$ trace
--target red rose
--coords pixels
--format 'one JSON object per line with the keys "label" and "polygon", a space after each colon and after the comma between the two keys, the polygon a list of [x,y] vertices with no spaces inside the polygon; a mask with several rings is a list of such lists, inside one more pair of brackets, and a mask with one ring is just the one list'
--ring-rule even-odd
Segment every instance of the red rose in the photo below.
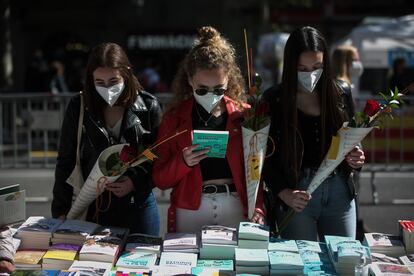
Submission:
{"label": "red rose", "polygon": [[128,145],[125,145],[122,149],[120,153],[120,160],[124,163],[126,163],[130,161],[136,154],[136,150],[132,147]]}
{"label": "red rose", "polygon": [[380,109],[380,104],[374,100],[368,100],[364,109],[364,113],[369,116],[371,117],[375,115]]}

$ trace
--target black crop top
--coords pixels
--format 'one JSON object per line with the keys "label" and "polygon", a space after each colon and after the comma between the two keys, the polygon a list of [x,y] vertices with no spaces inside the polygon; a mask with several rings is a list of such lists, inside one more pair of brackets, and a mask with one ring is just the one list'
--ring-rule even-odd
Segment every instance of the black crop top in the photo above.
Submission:
{"label": "black crop top", "polygon": [[304,147],[304,150],[302,162],[302,168],[318,168],[322,161],[323,157],[321,157],[321,126],[320,121],[321,117],[317,116],[307,115],[298,109],[298,124],[300,132]]}
{"label": "black crop top", "polygon": [[[202,130],[214,130],[221,131],[226,129],[226,125],[228,116],[227,111],[218,117],[213,116],[209,113],[200,105],[195,101],[192,112],[192,123],[193,129]],[[200,163],[201,172],[203,181],[215,179],[232,178],[232,174],[229,166],[227,158],[204,158]]]}

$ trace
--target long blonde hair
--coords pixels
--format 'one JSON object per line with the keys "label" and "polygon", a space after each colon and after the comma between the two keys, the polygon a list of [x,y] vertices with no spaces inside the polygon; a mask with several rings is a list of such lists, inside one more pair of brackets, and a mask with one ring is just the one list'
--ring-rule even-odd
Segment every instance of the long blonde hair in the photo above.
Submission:
{"label": "long blonde hair", "polygon": [[358,53],[356,48],[352,46],[348,45],[340,45],[335,48],[332,57],[332,70],[333,76],[334,78],[343,80],[349,83],[350,85],[352,82],[350,76],[349,69],[352,65],[353,57]]}
{"label": "long blonde hair", "polygon": [[198,30],[198,38],[190,50],[185,57],[180,66],[172,84],[172,90],[174,94],[174,99],[169,107],[171,109],[178,106],[179,104],[188,99],[193,95],[193,89],[188,82],[188,78],[196,74],[197,69],[223,69],[228,76],[228,83],[225,95],[235,101],[241,110],[245,95],[245,83],[241,73],[240,69],[236,63],[234,47],[214,28],[206,25]]}

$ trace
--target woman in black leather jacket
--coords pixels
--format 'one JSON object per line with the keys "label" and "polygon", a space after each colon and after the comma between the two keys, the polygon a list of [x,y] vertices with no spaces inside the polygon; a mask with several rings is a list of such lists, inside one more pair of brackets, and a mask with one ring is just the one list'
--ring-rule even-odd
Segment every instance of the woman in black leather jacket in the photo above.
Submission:
{"label": "woman in black leather jacket", "polygon": [[[104,149],[114,144],[127,143],[136,148],[142,146],[147,147],[155,141],[156,133],[161,117],[161,108],[156,98],[150,94],[143,91],[134,74],[129,61],[125,53],[119,45],[112,43],[104,43],[95,47],[91,52],[86,70],[84,93],[85,110],[80,148],[80,159],[83,177],[87,178],[99,155]],[[128,169],[115,183],[107,184],[105,192],[101,196],[101,209],[110,208],[104,212],[97,211],[94,202],[89,206],[86,219],[103,225],[125,227],[129,228],[131,232],[136,232],[154,235],[159,235],[159,215],[155,197],[152,192],[153,185],[151,181],[151,165],[147,162],[141,166]],[[52,216],[56,218],[65,218],[72,205],[73,187],[66,182],[75,165],[76,159],[77,135],[81,101],[79,95],[71,99],[67,108],[62,127],[57,161],[55,173],[55,183],[53,191]]]}
{"label": "woman in black leather jacket", "polygon": [[329,148],[332,136],[339,130],[343,123],[353,116],[353,102],[349,89],[343,89],[343,83],[336,83],[330,75],[329,56],[325,40],[316,29],[309,27],[303,27],[292,32],[285,47],[282,85],[265,90],[264,97],[271,105],[272,119],[270,134],[276,143],[276,152],[270,158],[266,159],[263,171],[263,178],[266,184],[270,189],[278,207],[278,221],[282,221],[289,207],[297,212],[281,236],[290,239],[318,240],[322,240],[325,234],[355,237],[356,225],[355,200],[355,191],[350,176],[353,170],[361,168],[365,159],[363,151],[359,148],[355,148],[346,158],[344,162],[326,179],[311,196],[306,191],[308,186]]}

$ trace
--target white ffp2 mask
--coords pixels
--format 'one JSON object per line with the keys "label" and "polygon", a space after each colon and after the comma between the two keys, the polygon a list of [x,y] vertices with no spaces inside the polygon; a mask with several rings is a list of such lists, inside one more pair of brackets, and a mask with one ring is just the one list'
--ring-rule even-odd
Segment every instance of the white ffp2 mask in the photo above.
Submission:
{"label": "white ffp2 mask", "polygon": [[216,107],[224,96],[225,95],[217,95],[213,93],[209,92],[206,94],[201,96],[195,92],[193,93],[196,101],[209,113]]}
{"label": "white ffp2 mask", "polygon": [[314,90],[322,74],[323,70],[322,68],[312,71],[308,72],[298,71],[298,84],[308,92],[312,93]]}
{"label": "white ffp2 mask", "polygon": [[119,97],[122,93],[124,89],[124,82],[122,82],[107,88],[100,86],[95,86],[95,87],[97,91],[100,95],[108,104],[108,105],[113,106],[116,102]]}

